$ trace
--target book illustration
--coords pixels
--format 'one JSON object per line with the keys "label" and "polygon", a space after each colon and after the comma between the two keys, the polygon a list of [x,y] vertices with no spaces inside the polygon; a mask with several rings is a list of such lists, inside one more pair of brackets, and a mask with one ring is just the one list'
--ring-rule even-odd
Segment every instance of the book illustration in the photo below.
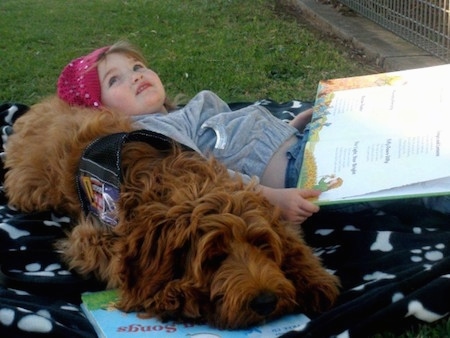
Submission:
{"label": "book illustration", "polygon": [[116,303],[118,299],[118,295],[117,290],[104,290],[106,291],[87,293],[82,295],[82,300],[87,309],[93,311],[101,309],[109,311],[113,311],[116,310]]}
{"label": "book illustration", "polygon": [[331,175],[326,175],[322,176],[318,182],[313,188],[314,189],[319,190],[323,192],[333,189],[339,188],[343,183],[343,179],[340,177],[338,177],[334,174],[329,174]]}
{"label": "book illustration", "polygon": [[407,82],[403,77],[398,74],[394,72],[395,73],[388,73],[376,74],[353,77],[336,79],[322,80],[319,84],[319,88],[317,96],[318,97],[326,96],[333,93],[337,91],[344,90],[360,88],[365,88],[383,86],[388,86],[403,85]]}
{"label": "book illustration", "polygon": [[[446,65],[422,69],[323,81],[319,85],[312,121],[309,126],[308,141],[305,148],[304,159],[297,187],[318,189],[323,191],[318,201],[328,202],[364,199],[363,196],[383,191],[389,199],[395,195],[395,189],[416,185],[430,189],[435,189],[423,182],[450,177],[450,93],[447,83],[450,73],[450,66]],[[443,192],[427,190],[421,193],[432,194]]]}

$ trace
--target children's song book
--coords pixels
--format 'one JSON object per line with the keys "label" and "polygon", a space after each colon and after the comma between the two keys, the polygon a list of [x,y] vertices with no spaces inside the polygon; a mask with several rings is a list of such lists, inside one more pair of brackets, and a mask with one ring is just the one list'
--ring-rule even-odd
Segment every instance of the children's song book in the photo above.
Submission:
{"label": "children's song book", "polygon": [[318,199],[317,204],[330,204],[348,202],[450,194],[450,65],[425,68],[371,75],[328,80],[319,82],[312,120],[309,126],[309,132],[298,187],[319,189],[323,192]]}
{"label": "children's song book", "polygon": [[271,338],[280,336],[288,331],[299,330],[303,328],[310,321],[308,317],[302,314],[297,314],[287,315],[275,320],[241,330],[222,330],[205,325],[186,323],[178,323],[170,321],[162,322],[155,318],[140,318],[137,313],[126,313],[119,310],[114,306],[119,296],[116,290],[108,290],[104,291],[92,292],[82,294],[82,301],[81,308],[93,326],[96,332],[100,338],[110,338],[131,337],[135,338],[148,337],[171,337],[176,338],[180,337],[215,338]]}

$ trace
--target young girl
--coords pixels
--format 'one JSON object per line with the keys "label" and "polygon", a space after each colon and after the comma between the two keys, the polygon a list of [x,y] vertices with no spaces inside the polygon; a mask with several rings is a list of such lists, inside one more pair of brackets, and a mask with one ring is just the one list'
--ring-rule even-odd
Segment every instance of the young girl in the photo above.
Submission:
{"label": "young girl", "polygon": [[[146,129],[163,134],[197,151],[205,156],[213,155],[230,170],[248,180],[253,177],[259,180],[259,188],[269,201],[280,207],[283,217],[299,225],[319,210],[318,206],[308,200],[321,194],[318,190],[297,189],[296,186],[303,158],[303,150],[306,139],[304,133],[305,127],[311,118],[312,110],[300,114],[289,124],[275,117],[263,107],[253,105],[233,112],[227,104],[211,91],[201,91],[184,108],[176,109],[167,98],[164,87],[158,75],[146,66],[145,59],[135,47],[125,42],[120,42],[114,45],[101,48],[70,62],[63,70],[59,78],[57,88],[59,97],[70,104],[101,109],[103,107],[129,115],[134,121],[137,128]],[[450,210],[449,196],[407,200],[403,203],[418,204],[448,214]],[[351,212],[380,207],[389,202],[377,202],[375,203],[362,203],[326,208],[335,211]]]}
{"label": "young girl", "polygon": [[228,105],[212,92],[206,91],[199,92],[184,108],[177,109],[168,101],[163,84],[157,74],[146,66],[146,62],[140,52],[133,46],[126,42],[119,42],[114,45],[98,49],[69,63],[63,70],[59,78],[57,88],[58,96],[69,104],[99,108],[103,107],[130,115],[138,128],[151,130],[165,135],[201,153],[205,156],[212,155],[245,180],[255,177],[259,180],[259,188],[269,201],[281,208],[282,214],[286,219],[299,224],[320,209],[307,199],[318,196],[320,191],[297,189],[296,185],[302,160],[302,148],[304,144],[303,129],[311,117],[311,111],[304,112],[289,124],[275,117],[262,106],[251,106],[232,112]]}

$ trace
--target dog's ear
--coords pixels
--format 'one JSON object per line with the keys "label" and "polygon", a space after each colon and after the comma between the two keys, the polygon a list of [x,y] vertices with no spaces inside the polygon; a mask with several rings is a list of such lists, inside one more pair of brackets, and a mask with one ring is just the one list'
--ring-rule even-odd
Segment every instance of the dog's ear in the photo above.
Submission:
{"label": "dog's ear", "polygon": [[299,309],[307,314],[323,312],[331,307],[335,301],[339,293],[340,282],[338,278],[324,269],[319,258],[314,254],[312,248],[308,246],[298,234],[297,230],[290,225],[286,225],[285,237],[283,241],[285,254],[282,268],[287,278],[293,282],[297,293],[296,298],[296,302]]}
{"label": "dog's ear", "polygon": [[176,279],[180,279],[184,276],[189,250],[191,237],[188,231],[184,231],[182,227],[178,228],[177,224],[167,216],[168,207],[161,203],[150,203],[136,207],[133,213],[134,217],[128,220],[121,219],[116,231],[122,240],[116,244],[117,253],[120,258],[118,273],[121,283],[122,300],[120,306],[127,310],[145,307],[150,307],[153,297],[164,290],[170,281]]}

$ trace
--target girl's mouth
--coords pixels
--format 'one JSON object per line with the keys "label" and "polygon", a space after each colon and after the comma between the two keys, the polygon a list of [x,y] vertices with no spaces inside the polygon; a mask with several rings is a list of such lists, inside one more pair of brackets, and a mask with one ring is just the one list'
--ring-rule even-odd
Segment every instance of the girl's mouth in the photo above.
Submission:
{"label": "girl's mouth", "polygon": [[136,93],[136,95],[138,95],[145,90],[151,87],[152,86],[148,83],[144,83],[138,87]]}

